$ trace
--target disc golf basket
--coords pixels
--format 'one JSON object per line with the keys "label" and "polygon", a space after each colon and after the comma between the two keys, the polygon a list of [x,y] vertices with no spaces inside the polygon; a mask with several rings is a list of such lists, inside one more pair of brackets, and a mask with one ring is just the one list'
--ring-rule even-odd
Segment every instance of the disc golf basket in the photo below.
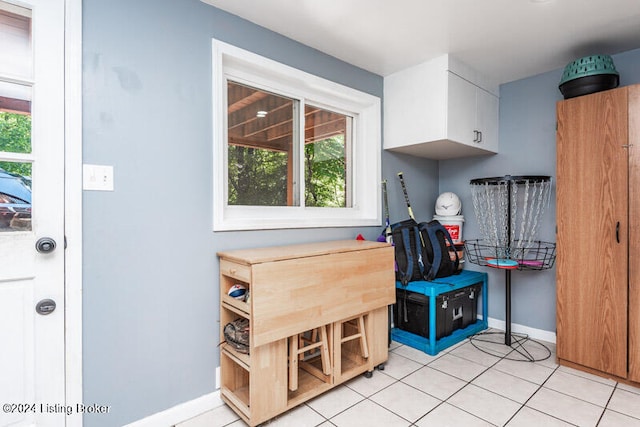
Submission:
{"label": "disc golf basket", "polygon": [[[481,239],[465,241],[466,260],[477,265],[505,270],[505,323],[504,344],[512,348],[526,360],[531,361],[545,360],[551,353],[547,347],[523,334],[511,334],[511,274],[513,270],[544,270],[552,268],[555,260],[555,243],[536,240],[541,218],[550,201],[551,193],[551,178],[547,176],[515,176],[507,175],[503,177],[481,178],[470,181],[473,204],[479,228]],[[494,351],[478,345],[475,341],[493,344],[502,344],[491,337],[496,332],[484,332],[471,337],[472,344],[482,351],[496,356],[510,358],[502,349]],[[542,349],[542,355],[533,355],[525,346],[528,342]],[[523,360],[522,357],[510,360]]]}

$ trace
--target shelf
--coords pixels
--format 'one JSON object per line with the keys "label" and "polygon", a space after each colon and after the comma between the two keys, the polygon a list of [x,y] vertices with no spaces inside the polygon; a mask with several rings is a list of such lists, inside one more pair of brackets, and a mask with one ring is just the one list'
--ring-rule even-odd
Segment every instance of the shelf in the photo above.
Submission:
{"label": "shelf", "polygon": [[249,398],[249,385],[232,391],[225,387],[221,387],[221,394],[225,399],[229,405],[233,407],[238,409],[246,418],[250,417]]}
{"label": "shelf", "polygon": [[287,409],[292,408],[334,387],[332,383],[327,383],[308,372],[302,369],[299,369],[298,378],[298,389],[295,391],[288,391],[287,404]]}
{"label": "shelf", "polygon": [[221,394],[230,405],[236,408],[247,417],[250,417],[250,395],[249,391],[250,379],[250,372],[249,368],[239,361],[235,356],[234,351],[224,347],[220,354],[221,370],[222,374],[221,383]]}
{"label": "shelf", "polygon": [[222,300],[221,303],[223,307],[228,309],[243,317],[249,318],[251,314],[251,310],[250,305],[243,301],[238,300],[228,296],[229,295],[221,295]]}
{"label": "shelf", "polygon": [[239,364],[244,366],[242,367],[248,371],[249,371],[251,366],[250,359],[250,355],[248,354],[241,353],[235,350],[231,345],[225,343],[221,345],[221,351],[226,353],[226,355]]}
{"label": "shelf", "polygon": [[369,370],[370,368],[368,361],[358,354],[354,352],[342,351],[341,354],[341,380],[345,381]]}

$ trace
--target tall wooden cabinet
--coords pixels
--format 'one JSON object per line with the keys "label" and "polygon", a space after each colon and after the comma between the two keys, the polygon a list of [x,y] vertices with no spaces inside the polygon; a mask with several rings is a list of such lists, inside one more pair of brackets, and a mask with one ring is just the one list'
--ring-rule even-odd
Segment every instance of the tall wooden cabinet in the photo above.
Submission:
{"label": "tall wooden cabinet", "polygon": [[556,263],[557,279],[557,355],[560,363],[625,380],[640,382],[640,91],[640,84],[560,101],[557,105],[557,255]]}

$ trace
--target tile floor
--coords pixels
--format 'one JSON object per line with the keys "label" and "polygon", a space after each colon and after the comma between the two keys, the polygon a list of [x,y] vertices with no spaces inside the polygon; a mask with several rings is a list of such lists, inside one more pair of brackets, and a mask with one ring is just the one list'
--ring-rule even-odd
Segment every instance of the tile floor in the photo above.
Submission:
{"label": "tile floor", "polygon": [[[524,427],[561,426],[640,427],[640,389],[555,364],[555,345],[545,343],[552,353],[548,359],[534,362],[514,360],[523,358],[502,344],[475,343],[466,340],[456,346],[446,349],[435,356],[430,356],[418,350],[393,342],[390,348],[389,358],[382,371],[376,370],[370,379],[360,376],[266,423],[271,427],[335,426],[339,427],[452,426],[495,426]],[[242,427],[246,424],[225,405],[183,423],[177,427]],[[531,354],[540,359],[547,352],[530,342]],[[492,340],[503,341],[503,335],[496,335]],[[480,351],[476,346],[489,350],[493,355]]]}

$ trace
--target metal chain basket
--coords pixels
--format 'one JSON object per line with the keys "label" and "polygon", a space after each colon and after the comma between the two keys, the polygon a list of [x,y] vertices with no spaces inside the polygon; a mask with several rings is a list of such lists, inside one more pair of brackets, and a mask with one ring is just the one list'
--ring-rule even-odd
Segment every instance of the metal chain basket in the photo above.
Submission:
{"label": "metal chain basket", "polygon": [[480,233],[482,239],[465,241],[466,258],[469,262],[483,266],[508,269],[529,270],[541,270],[551,268],[555,261],[555,243],[546,242],[535,239],[541,224],[540,219],[550,202],[551,190],[551,178],[547,176],[508,176],[476,179],[471,181],[472,198]]}
{"label": "metal chain basket", "polygon": [[540,219],[550,202],[551,188],[551,178],[547,176],[507,176],[502,177],[476,179],[471,181],[473,203],[482,239],[465,241],[466,257],[471,263],[505,270],[505,321],[504,344],[515,350],[506,355],[501,351],[496,351],[491,348],[500,342],[495,341],[494,335],[502,335],[501,332],[490,331],[477,334],[470,338],[472,344],[481,351],[510,360],[526,361],[530,362],[544,360],[550,357],[551,352],[545,345],[522,334],[511,334],[511,270],[544,270],[552,267],[555,260],[555,244],[534,239],[540,227]]}

